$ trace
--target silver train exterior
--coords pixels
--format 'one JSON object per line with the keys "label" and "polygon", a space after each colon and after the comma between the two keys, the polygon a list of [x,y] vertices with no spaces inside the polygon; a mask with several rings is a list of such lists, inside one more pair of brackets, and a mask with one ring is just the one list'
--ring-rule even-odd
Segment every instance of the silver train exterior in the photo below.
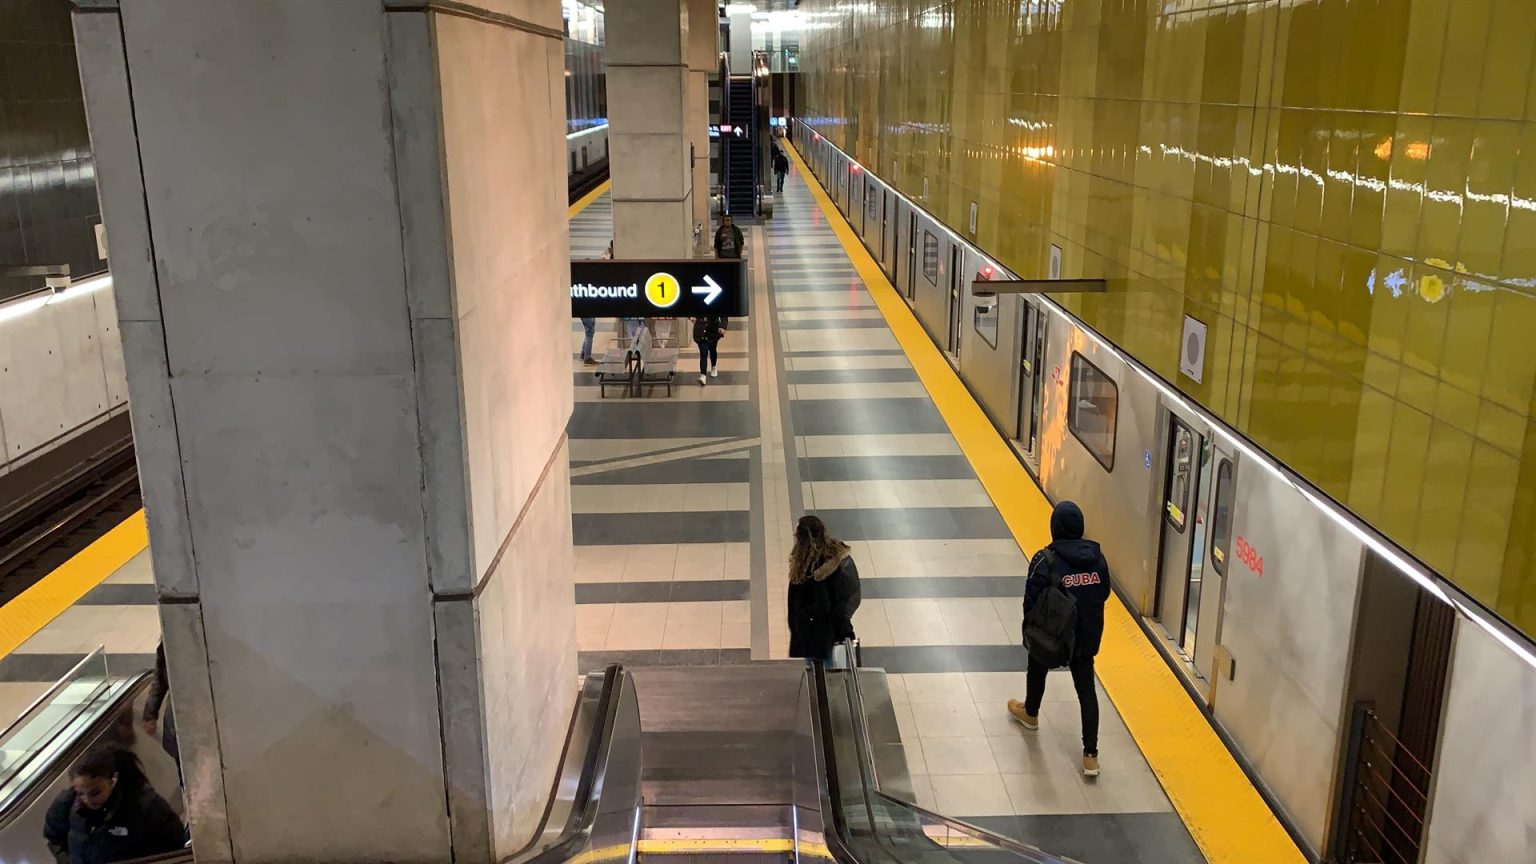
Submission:
{"label": "silver train exterior", "polygon": [[854,231],[1050,498],[1080,502],[1111,564],[1117,592],[1313,861],[1338,855],[1357,832],[1362,795],[1361,749],[1373,746],[1365,723],[1381,727],[1377,738],[1433,767],[1427,777],[1397,778],[1399,788],[1422,784],[1422,800],[1408,802],[1406,820],[1427,822],[1420,852],[1388,825],[1381,829],[1419,861],[1536,863],[1536,649],[1523,636],[1042,294],[998,294],[979,300],[971,291],[974,280],[1017,278],[801,121],[795,121],[794,141]]}
{"label": "silver train exterior", "polygon": [[580,131],[567,134],[567,156],[568,188],[575,189],[582,185],[585,180],[595,174],[606,172],[608,159],[608,123],[603,123]]}

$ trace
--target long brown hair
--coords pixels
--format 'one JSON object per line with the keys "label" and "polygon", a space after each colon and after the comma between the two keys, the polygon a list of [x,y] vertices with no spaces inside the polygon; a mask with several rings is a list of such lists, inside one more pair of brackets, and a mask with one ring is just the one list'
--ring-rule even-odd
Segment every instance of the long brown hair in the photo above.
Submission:
{"label": "long brown hair", "polygon": [[829,534],[822,520],[815,516],[807,515],[800,518],[795,529],[795,543],[789,558],[789,581],[793,584],[800,584],[810,579],[812,569],[827,559],[840,553],[842,544]]}

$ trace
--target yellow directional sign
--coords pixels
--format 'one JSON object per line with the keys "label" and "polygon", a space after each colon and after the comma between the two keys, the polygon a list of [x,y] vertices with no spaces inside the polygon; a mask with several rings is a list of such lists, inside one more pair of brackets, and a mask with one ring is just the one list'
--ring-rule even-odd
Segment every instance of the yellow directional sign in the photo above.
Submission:
{"label": "yellow directional sign", "polygon": [[648,301],[658,308],[664,309],[673,306],[681,298],[681,289],[678,280],[670,274],[665,272],[657,272],[648,279],[645,285],[645,294]]}

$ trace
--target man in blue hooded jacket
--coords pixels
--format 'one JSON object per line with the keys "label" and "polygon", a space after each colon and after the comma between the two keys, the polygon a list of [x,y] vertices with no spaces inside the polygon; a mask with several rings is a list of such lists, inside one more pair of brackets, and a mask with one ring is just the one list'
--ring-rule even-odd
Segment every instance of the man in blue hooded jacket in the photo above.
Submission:
{"label": "man in blue hooded jacket", "polygon": [[[1110,571],[1098,543],[1084,538],[1084,516],[1077,504],[1064,500],[1054,507],[1050,524],[1053,541],[1031,559],[1023,603],[1026,615],[1042,592],[1058,580],[1076,601],[1075,647],[1069,667],[1080,704],[1083,747],[1083,773],[1090,777],[1099,775],[1097,740],[1099,716],[1094,670],[1094,659],[1100,647],[1104,626],[1104,606],[1110,594]],[[1025,701],[1009,700],[1008,711],[1026,730],[1035,731],[1039,726],[1039,713],[1050,666],[1030,655],[1027,667],[1027,688]]]}

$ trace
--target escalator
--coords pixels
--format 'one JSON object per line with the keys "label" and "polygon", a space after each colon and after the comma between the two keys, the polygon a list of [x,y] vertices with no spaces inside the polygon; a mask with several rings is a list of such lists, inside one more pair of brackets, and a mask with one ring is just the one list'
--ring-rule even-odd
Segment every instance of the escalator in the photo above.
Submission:
{"label": "escalator", "polygon": [[[903,784],[906,767],[882,671],[834,670],[791,662],[743,666],[628,670],[616,665],[587,678],[575,707],[551,795],[533,840],[502,864],[600,864],[606,862],[685,864],[725,858],[736,864],[824,862],[863,864],[1069,864],[1073,862],[918,807]],[[130,749],[141,759],[152,784],[179,813],[182,808],[175,765],[156,739],[143,733],[138,723],[150,676],[112,677],[99,650],[38,699],[0,738],[0,862],[46,862],[53,859],[41,834],[46,810],[68,783],[67,771],[90,747],[107,742]],[[193,859],[189,847],[139,862],[186,864]]]}
{"label": "escalator", "polygon": [[546,820],[545,837],[503,864],[557,864],[604,861],[679,864],[728,859],[736,864],[799,861],[850,864],[1072,864],[1065,859],[929,811],[905,800],[902,784],[905,766],[881,671],[805,669],[799,662],[731,667],[626,670],[615,665],[589,679],[587,699],[600,706],[581,742],[586,754],[578,761],[569,745],[563,772],[580,763],[584,772],[577,783],[566,774],[556,789],[580,787],[582,793],[559,805],[562,819]]}

